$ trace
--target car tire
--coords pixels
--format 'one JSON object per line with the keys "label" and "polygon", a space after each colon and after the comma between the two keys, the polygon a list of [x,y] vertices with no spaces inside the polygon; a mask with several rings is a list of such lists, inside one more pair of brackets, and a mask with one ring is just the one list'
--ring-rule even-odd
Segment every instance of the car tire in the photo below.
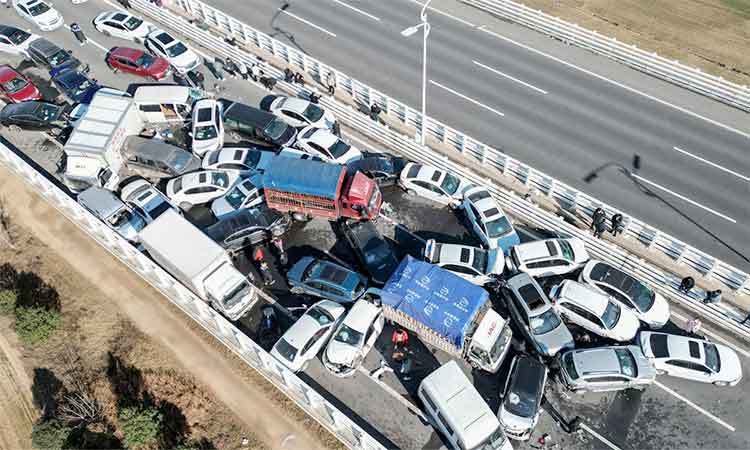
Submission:
{"label": "car tire", "polygon": [[663,370],[657,369],[656,372],[657,375],[667,375],[667,372]]}
{"label": "car tire", "polygon": [[23,130],[18,125],[12,124],[7,127],[10,132],[15,133],[21,132]]}
{"label": "car tire", "polygon": [[414,196],[416,196],[416,192],[412,189],[406,189],[406,191],[407,195]]}

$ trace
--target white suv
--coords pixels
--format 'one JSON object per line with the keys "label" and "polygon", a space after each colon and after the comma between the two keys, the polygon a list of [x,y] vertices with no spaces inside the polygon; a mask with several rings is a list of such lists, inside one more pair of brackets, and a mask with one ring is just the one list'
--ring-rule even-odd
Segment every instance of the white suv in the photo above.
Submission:
{"label": "white suv", "polygon": [[224,143],[224,128],[222,120],[222,108],[220,103],[212,99],[203,99],[196,102],[193,107],[192,116],[192,150],[197,156],[204,156],[207,152],[217,150],[222,148]]}
{"label": "white suv", "polygon": [[550,239],[537,241],[516,245],[511,250],[506,261],[509,271],[521,271],[535,277],[542,277],[567,274],[583,266],[589,259],[584,242],[578,238],[568,238],[566,239]]}
{"label": "white suv", "polygon": [[490,249],[500,248],[506,255],[513,246],[521,242],[509,219],[484,187],[473,187],[465,192],[462,206],[468,220],[471,224],[474,231],[483,244]]}
{"label": "white suv", "polygon": [[611,298],[591,287],[571,280],[564,280],[562,283],[552,288],[550,295],[554,302],[554,308],[563,318],[600,336],[622,342],[631,341],[638,331],[640,323],[636,315],[629,310],[624,308]]}

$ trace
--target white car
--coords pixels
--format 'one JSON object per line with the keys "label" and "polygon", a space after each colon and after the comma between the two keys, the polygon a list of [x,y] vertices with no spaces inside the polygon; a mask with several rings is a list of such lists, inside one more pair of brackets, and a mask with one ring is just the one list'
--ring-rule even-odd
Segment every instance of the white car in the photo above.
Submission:
{"label": "white car", "polygon": [[658,373],[705,383],[712,383],[718,386],[736,386],[742,378],[742,366],[738,356],[735,351],[726,346],[686,336],[671,335],[664,333],[643,331],[639,337],[639,342],[645,356],[652,360]]}
{"label": "white car", "polygon": [[317,156],[316,156],[291,147],[284,147],[278,152],[277,156],[282,157],[289,157],[304,160],[309,160],[319,162],[329,162]]}
{"label": "white car", "polygon": [[362,153],[356,148],[344,142],[337,136],[328,130],[312,127],[306,127],[299,132],[295,146],[313,155],[319,156],[325,160],[342,164],[358,159],[362,159]]}
{"label": "white car", "polygon": [[277,156],[274,151],[250,147],[231,147],[225,146],[220,149],[207,152],[204,156],[202,162],[202,168],[209,169],[236,172],[242,176],[246,176],[256,173],[262,173],[265,169]]}
{"label": "white car", "polygon": [[464,197],[462,208],[475,233],[486,248],[493,249],[500,248],[505,255],[513,247],[521,242],[510,220],[485,188],[477,186],[464,191]]}
{"label": "white car", "polygon": [[501,275],[504,268],[504,258],[502,253],[499,249],[487,250],[463,245],[438,243],[433,239],[426,241],[424,256],[427,261],[453,273],[475,284],[483,285],[492,279],[494,275]]}
{"label": "white car", "polygon": [[193,153],[199,156],[203,156],[206,152],[221,149],[224,143],[224,127],[222,119],[222,109],[221,105],[218,101],[211,99],[203,99],[198,101],[193,105],[192,116],[192,149]]}
{"label": "white car", "polygon": [[583,266],[589,259],[584,242],[576,237],[564,239],[551,239],[535,241],[516,245],[512,248],[506,262],[509,270],[525,272],[534,277],[543,277],[557,275],[564,275],[574,271]]}
{"label": "white car", "polygon": [[28,56],[27,48],[30,43],[39,37],[38,35],[28,32],[12,26],[4,25],[0,25],[0,51],[16,55],[24,55]]}
{"label": "white car", "polygon": [[670,308],[666,299],[661,295],[630,275],[602,261],[591,260],[583,268],[579,280],[592,286],[615,299],[621,304],[632,311],[645,323],[652,328],[659,328],[665,325],[670,319]]}
{"label": "white car", "polygon": [[243,179],[234,184],[226,193],[212,201],[211,209],[216,218],[220,218],[237,210],[255,207],[265,202],[265,199],[260,177],[253,177],[251,178]]}
{"label": "white car", "polygon": [[334,131],[335,119],[333,115],[316,104],[309,101],[297,98],[284,96],[269,97],[270,103],[262,101],[260,107],[274,114],[293,126],[299,128],[311,126],[317,128],[326,129],[330,131]]}
{"label": "white car", "polygon": [[137,43],[142,43],[155,28],[153,25],[145,21],[141,18],[123,11],[110,11],[101,13],[93,20],[93,24],[96,30],[106,35],[133,41]]}
{"label": "white car", "polygon": [[384,325],[384,319],[380,307],[364,299],[356,301],[349,312],[336,330],[323,355],[323,362],[326,368],[335,375],[341,377],[347,377],[353,375],[381,333]]}
{"label": "white car", "polygon": [[167,183],[166,190],[167,195],[173,203],[178,205],[183,210],[189,210],[193,205],[207,203],[223,195],[230,189],[238,178],[238,174],[228,172],[208,170],[210,171],[192,172],[172,179]]}
{"label": "white car", "polygon": [[48,3],[42,0],[13,0],[13,5],[16,11],[21,17],[35,25],[43,31],[51,31],[63,26],[64,20],[61,14]]}
{"label": "white car", "polygon": [[137,179],[120,188],[120,199],[134,208],[141,216],[145,218],[147,224],[152,222],[167,210],[172,209],[177,211],[167,198],[150,183],[144,179]]}
{"label": "white car", "polygon": [[179,40],[175,38],[165,31],[157,29],[146,36],[145,44],[148,49],[155,54],[168,60],[178,73],[184,74],[200,65],[200,59],[196,53]]}
{"label": "white car", "polygon": [[401,172],[398,184],[410,195],[417,195],[453,208],[459,207],[462,203],[464,191],[468,189],[471,185],[468,181],[462,179],[454,175],[434,167],[413,163],[408,163]]}
{"label": "white car", "polygon": [[326,343],[336,327],[344,317],[345,308],[339,304],[330,300],[322,300],[310,307],[284,334],[273,347],[270,353],[288,368],[296,373],[304,369],[308,362],[313,359]]}
{"label": "white car", "polygon": [[600,336],[622,342],[629,341],[633,339],[638,331],[640,323],[636,315],[629,310],[622,307],[616,301],[587,285],[571,280],[564,280],[562,283],[552,288],[550,295],[554,303],[554,308],[563,318],[588,330]]}

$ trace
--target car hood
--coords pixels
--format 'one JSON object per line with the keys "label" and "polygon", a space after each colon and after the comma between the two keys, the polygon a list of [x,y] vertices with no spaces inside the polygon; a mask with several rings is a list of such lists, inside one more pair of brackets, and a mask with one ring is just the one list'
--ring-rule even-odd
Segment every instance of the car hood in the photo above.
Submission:
{"label": "car hood", "polygon": [[494,249],[488,250],[488,256],[487,275],[492,274],[501,275],[505,268],[505,259],[502,250],[498,248],[499,249]]}
{"label": "car hood", "polygon": [[504,401],[500,407],[498,417],[506,431],[521,434],[534,427],[535,423],[535,417],[526,418],[515,415],[507,411],[504,406]]}
{"label": "car hood", "polygon": [[148,68],[148,72],[153,75],[162,74],[167,71],[170,67],[170,62],[165,59],[161,57],[156,57],[152,65]]}
{"label": "car hood", "polygon": [[572,335],[563,322],[558,327],[547,333],[542,335],[533,335],[537,341],[541,344],[542,350],[545,354],[551,357],[555,355],[563,349],[570,349],[574,348],[574,343]]}
{"label": "car hood", "polygon": [[224,196],[214,199],[211,205],[211,209],[214,214],[217,218],[226,215],[235,211],[235,210],[227,201]]}
{"label": "car hood", "polygon": [[13,100],[21,102],[23,101],[34,100],[41,100],[41,95],[39,91],[33,84],[29,83],[21,90],[9,95]]}
{"label": "car hood", "polygon": [[47,25],[51,24],[59,20],[61,17],[59,12],[53,8],[42,14],[34,17],[34,20],[39,23]]}
{"label": "car hood", "polygon": [[220,138],[217,136],[216,138],[201,140],[192,140],[192,149],[194,153],[199,154],[203,154],[211,150],[217,150],[220,146]]}
{"label": "car hood", "polygon": [[331,339],[326,350],[326,356],[329,362],[339,365],[351,366],[360,353],[357,349],[347,344]]}
{"label": "car hood", "polygon": [[614,328],[609,331],[610,337],[619,341],[629,341],[633,339],[637,333],[640,326],[640,322],[637,316],[631,311],[621,307],[621,313],[620,318]]}
{"label": "car hood", "polygon": [[645,313],[643,313],[641,319],[653,328],[659,328],[666,324],[670,318],[670,307],[668,301],[660,294],[656,291],[654,302],[651,308]]}
{"label": "car hood", "polygon": [[189,47],[186,51],[176,57],[170,58],[170,63],[174,66],[180,69],[188,70],[190,69],[199,63],[198,57]]}
{"label": "car hood", "polygon": [[720,345],[716,345],[719,353],[721,367],[717,375],[720,381],[726,381],[732,384],[737,383],[742,377],[742,367],[738,355],[731,349]]}

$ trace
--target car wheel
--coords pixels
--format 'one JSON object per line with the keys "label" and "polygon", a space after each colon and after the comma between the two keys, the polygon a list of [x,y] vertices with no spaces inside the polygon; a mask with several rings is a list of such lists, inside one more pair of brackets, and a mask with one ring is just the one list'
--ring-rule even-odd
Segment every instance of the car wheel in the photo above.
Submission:
{"label": "car wheel", "polygon": [[191,209],[193,205],[187,202],[181,202],[179,205],[180,209],[187,211]]}
{"label": "car wheel", "polygon": [[22,131],[22,129],[17,125],[13,124],[8,126],[8,130],[14,133],[17,133]]}
{"label": "car wheel", "polygon": [[111,37],[111,33],[110,32],[106,30],[102,30],[102,33],[106,36]]}
{"label": "car wheel", "polygon": [[406,193],[411,196],[416,196],[416,192],[412,189],[406,189]]}
{"label": "car wheel", "polygon": [[721,387],[725,387],[729,385],[729,383],[722,381],[717,381],[713,383],[716,386]]}
{"label": "car wheel", "polygon": [[300,287],[296,286],[290,288],[290,292],[298,295],[303,293],[303,291]]}
{"label": "car wheel", "polygon": [[657,375],[666,375],[667,373],[667,372],[663,370],[657,369],[656,372]]}

